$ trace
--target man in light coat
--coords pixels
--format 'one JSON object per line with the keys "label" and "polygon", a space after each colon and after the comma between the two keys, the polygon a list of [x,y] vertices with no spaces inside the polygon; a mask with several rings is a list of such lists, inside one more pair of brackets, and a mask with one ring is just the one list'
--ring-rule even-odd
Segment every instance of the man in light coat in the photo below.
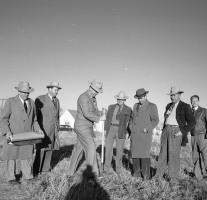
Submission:
{"label": "man in light coat", "polygon": [[194,167],[194,169],[193,170],[195,175],[198,180],[202,180],[203,179],[202,160],[205,168],[206,173],[207,171],[207,109],[199,106],[199,97],[198,95],[194,95],[189,99],[191,100],[192,110],[194,116],[196,120],[196,124],[194,128],[191,131],[191,138],[192,152],[192,156]]}
{"label": "man in light coat", "polygon": [[153,130],[158,124],[159,123],[158,110],[156,105],[148,101],[146,96],[148,92],[143,88],[139,88],[136,92],[135,96],[133,97],[138,99],[138,103],[135,104],[133,108],[132,119],[130,122],[131,136],[131,153],[133,161],[133,167],[134,175],[140,177],[142,177],[144,180],[152,178],[150,176],[150,151],[152,142],[152,138]]}
{"label": "man in light coat", "polygon": [[95,175],[99,176],[99,171],[97,163],[96,154],[96,145],[94,139],[95,135],[93,129],[94,122],[98,123],[101,120],[105,120],[105,115],[102,115],[101,111],[99,111],[97,106],[96,95],[103,92],[103,87],[102,89],[103,84],[101,81],[97,80],[93,80],[92,82],[89,82],[89,90],[88,90],[79,96],[77,103],[77,113],[74,126],[74,130],[77,135],[77,139],[70,161],[70,166],[68,174],[69,177],[73,176],[76,170],[82,154],[84,150],[86,160],[87,168],[88,166],[91,170],[91,174],[90,172],[88,173],[89,177]]}
{"label": "man in light coat", "polygon": [[106,147],[105,158],[104,171],[106,172],[110,172],[113,152],[113,144],[116,139],[116,172],[119,173],[122,165],[122,160],[123,150],[126,134],[127,136],[127,128],[132,111],[131,107],[126,106],[125,103],[126,99],[128,99],[124,91],[120,91],[115,97],[117,99],[117,103],[115,104],[109,105],[105,123],[106,139]]}
{"label": "man in light coat", "polygon": [[47,172],[51,170],[51,162],[53,150],[59,150],[59,137],[58,133],[59,129],[59,121],[60,103],[58,97],[57,99],[58,91],[63,88],[60,87],[58,82],[51,82],[46,86],[48,89],[48,93],[44,95],[38,96],[35,101],[37,112],[37,119],[39,124],[41,128],[44,132],[45,136],[41,143],[36,145],[36,156],[34,164],[35,173]]}
{"label": "man in light coat", "polygon": [[14,97],[7,99],[2,110],[0,123],[1,127],[1,131],[3,135],[4,139],[3,152],[3,160],[6,160],[6,174],[8,181],[12,184],[16,184],[20,182],[15,178],[16,166],[16,160],[19,159],[21,164],[21,169],[23,176],[22,178],[28,180],[33,178],[32,166],[33,162],[33,146],[32,144],[20,146],[16,146],[11,144],[8,144],[7,140],[11,137],[17,134],[29,132],[38,131],[41,135],[43,133],[38,124],[36,116],[36,110],[35,105],[33,100],[29,98],[29,94],[34,91],[28,82],[21,81],[15,89],[18,90],[18,95]]}

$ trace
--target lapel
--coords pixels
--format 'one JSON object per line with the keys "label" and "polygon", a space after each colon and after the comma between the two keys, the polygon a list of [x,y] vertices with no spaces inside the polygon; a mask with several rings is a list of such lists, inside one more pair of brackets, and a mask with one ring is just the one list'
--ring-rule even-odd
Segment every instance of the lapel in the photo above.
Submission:
{"label": "lapel", "polygon": [[50,94],[46,94],[45,96],[45,100],[48,105],[53,108],[54,111],[56,111],[56,109],[49,95]]}
{"label": "lapel", "polygon": [[198,108],[195,112],[195,117],[197,118],[200,114],[202,111],[201,107],[199,105]]}
{"label": "lapel", "polygon": [[32,105],[31,104],[31,100],[32,99],[28,98],[27,105],[27,115],[29,116],[31,111]]}
{"label": "lapel", "polygon": [[182,106],[183,102],[180,100],[177,106],[176,111],[176,117],[179,112],[180,114],[181,109],[182,111]]}
{"label": "lapel", "polygon": [[15,100],[17,104],[20,108],[22,110],[24,110],[24,112],[22,112],[24,116],[25,115],[27,117],[28,117],[27,113],[25,111],[22,101],[21,102],[20,98],[18,94],[15,98]]}
{"label": "lapel", "polygon": [[140,104],[139,107],[138,113],[144,112],[147,108],[149,104],[148,100],[146,100],[146,101],[140,108]]}

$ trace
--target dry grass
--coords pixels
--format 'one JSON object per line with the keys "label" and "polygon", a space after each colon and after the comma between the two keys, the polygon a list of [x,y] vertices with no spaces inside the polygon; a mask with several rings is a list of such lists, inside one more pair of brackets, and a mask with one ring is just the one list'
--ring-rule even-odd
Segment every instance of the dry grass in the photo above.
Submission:
{"label": "dry grass", "polygon": [[[152,180],[144,181],[138,178],[131,176],[130,168],[129,147],[129,140],[126,140],[123,160],[124,162],[124,166],[120,174],[113,173],[111,174],[103,175],[103,179],[99,180],[90,180],[80,172],[86,169],[85,163],[82,164],[75,176],[74,180],[70,180],[67,175],[69,168],[71,152],[76,139],[75,134],[65,132],[61,132],[61,147],[60,151],[55,153],[54,164],[54,168],[52,172],[38,176],[38,178],[32,183],[26,185],[23,181],[20,189],[16,188],[16,198],[14,194],[11,198],[4,196],[7,199],[23,199],[46,200],[99,200],[155,200],[153,199],[162,200],[176,200],[180,199],[193,200],[202,200],[207,199],[207,182],[198,182],[197,180],[190,176],[192,171],[191,149],[189,144],[186,148],[182,148],[181,157],[181,170],[180,174],[181,178],[179,184],[173,188],[169,186],[169,183],[164,179],[157,179],[153,178]],[[156,138],[152,145],[151,154],[152,168],[156,167],[157,161],[157,157],[159,153],[159,138]],[[99,166],[100,164],[100,150],[101,134],[97,132],[97,139],[96,137],[97,146],[99,146],[97,155]],[[6,194],[6,187],[4,184],[4,194]]]}

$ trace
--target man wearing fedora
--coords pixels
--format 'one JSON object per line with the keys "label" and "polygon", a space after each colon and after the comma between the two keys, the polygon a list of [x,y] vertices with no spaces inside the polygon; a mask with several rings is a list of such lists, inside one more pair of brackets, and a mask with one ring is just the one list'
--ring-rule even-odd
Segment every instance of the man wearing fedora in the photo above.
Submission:
{"label": "man wearing fedora", "polygon": [[123,150],[125,139],[127,132],[127,128],[132,111],[131,107],[126,106],[125,103],[126,99],[128,99],[124,91],[120,91],[115,97],[117,99],[117,103],[112,105],[109,105],[105,123],[106,139],[106,147],[105,158],[104,171],[107,172],[111,169],[111,164],[113,152],[113,144],[116,139],[116,160],[115,158],[116,164],[116,172],[119,173],[122,165],[122,160]]}
{"label": "man wearing fedora", "polygon": [[1,131],[4,139],[3,156],[3,160],[6,160],[6,174],[8,181],[12,184],[16,184],[20,183],[16,178],[16,161],[20,159],[22,175],[22,179],[28,180],[33,178],[32,166],[33,162],[33,145],[31,144],[21,146],[17,146],[10,144],[7,142],[12,136],[17,134],[36,131],[43,135],[43,133],[37,121],[35,104],[33,100],[29,98],[29,94],[34,91],[28,82],[21,81],[15,89],[18,90],[18,95],[7,99],[2,110],[1,115],[0,123],[1,127]]}
{"label": "man wearing fedora", "polygon": [[93,80],[92,82],[89,82],[89,89],[79,96],[77,103],[77,113],[74,126],[74,130],[77,135],[77,139],[76,142],[70,161],[70,166],[68,174],[69,177],[72,177],[77,169],[78,164],[81,159],[81,156],[84,150],[87,167],[92,169],[92,175],[89,171],[89,176],[97,175],[98,176],[99,175],[99,171],[97,163],[96,154],[96,145],[94,139],[95,135],[93,129],[94,122],[98,123],[101,120],[105,120],[105,116],[102,112],[98,110],[96,98],[96,95],[103,92],[103,84],[101,81],[97,80]]}
{"label": "man wearing fedora", "polygon": [[54,82],[51,82],[46,86],[48,90],[48,93],[44,95],[38,96],[35,101],[37,112],[37,119],[41,128],[44,132],[45,136],[43,140],[42,138],[42,143],[37,144],[36,147],[36,156],[34,164],[34,173],[37,174],[43,172],[47,172],[51,170],[51,161],[53,150],[59,150],[59,134],[58,136],[59,128],[59,121],[60,103],[58,98],[57,97],[58,93],[61,88],[58,82],[52,81]]}
{"label": "man wearing fedora", "polygon": [[207,109],[199,106],[199,99],[200,99],[198,95],[194,95],[189,99],[191,100],[192,110],[194,116],[196,120],[196,124],[194,128],[191,131],[191,138],[192,152],[192,156],[194,167],[193,171],[195,175],[198,180],[202,180],[203,179],[202,160],[205,168],[205,171],[207,171],[207,126]]}
{"label": "man wearing fedora", "polygon": [[134,176],[141,177],[145,180],[151,178],[150,175],[150,151],[152,142],[152,138],[153,130],[158,124],[159,123],[158,110],[156,105],[155,104],[148,101],[146,96],[148,92],[143,88],[139,88],[136,92],[135,96],[133,97],[138,99],[138,103],[135,104],[133,108],[132,119],[130,122],[131,136],[131,154],[133,161],[133,170]]}
{"label": "man wearing fedora", "polygon": [[164,124],[162,133],[161,138],[161,147],[158,162],[156,177],[162,177],[166,170],[168,165],[168,173],[171,185],[178,183],[180,167],[180,154],[181,146],[185,146],[188,141],[187,134],[194,128],[195,124],[195,119],[193,115],[189,104],[187,104],[181,101],[181,94],[183,93],[178,86],[172,86],[169,95],[172,102],[167,105],[164,115]]}

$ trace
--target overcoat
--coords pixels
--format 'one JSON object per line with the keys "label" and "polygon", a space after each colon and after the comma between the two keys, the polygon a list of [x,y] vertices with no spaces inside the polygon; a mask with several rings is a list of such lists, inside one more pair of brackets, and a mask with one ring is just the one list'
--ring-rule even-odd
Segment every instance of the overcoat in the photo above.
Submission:
{"label": "overcoat", "polygon": [[[117,120],[119,120],[118,137],[120,139],[124,139],[127,132],[127,127],[131,116],[132,110],[131,108],[124,104],[121,112],[117,114]],[[109,105],[107,114],[105,124],[106,137],[107,137],[111,124],[112,119],[115,107],[118,105],[116,104],[112,104],[114,105]]]}
{"label": "overcoat", "polygon": [[33,145],[16,146],[7,144],[6,133],[10,132],[15,135],[16,134],[28,132],[35,131],[39,130],[40,128],[37,121],[36,114],[36,110],[35,105],[33,100],[29,98],[28,101],[28,105],[27,114],[25,111],[23,104],[20,99],[18,94],[17,96],[7,99],[2,110],[1,115],[0,126],[1,124],[1,131],[4,139],[3,152],[3,160],[26,159],[32,159],[33,155]]}
{"label": "overcoat", "polygon": [[77,113],[74,126],[74,130],[76,133],[91,134],[94,138],[95,136],[93,129],[94,122],[98,123],[100,119],[100,115],[101,113],[97,108],[95,105],[97,101],[93,102],[92,98],[89,93],[89,90],[87,90],[87,91],[80,95],[77,101]]}
{"label": "overcoat", "polygon": [[[130,140],[131,138],[131,148],[130,146],[132,158],[150,158],[150,152],[152,141],[152,139],[153,129],[158,125],[159,121],[157,106],[155,104],[151,103],[147,100],[146,101],[140,108],[140,103],[136,103],[133,108],[132,119],[130,122],[131,135]],[[143,130],[145,127],[148,133],[144,133]]]}
{"label": "overcoat", "polygon": [[60,105],[59,101],[57,97],[55,99],[56,103],[56,107],[53,103],[51,99],[48,94],[44,94],[46,95],[42,95],[36,98],[35,102],[37,111],[37,119],[39,124],[45,135],[44,140],[43,138],[42,143],[37,144],[36,147],[37,149],[52,150],[59,150],[59,143],[60,145],[59,138],[59,134],[58,136],[59,128],[59,117]]}

